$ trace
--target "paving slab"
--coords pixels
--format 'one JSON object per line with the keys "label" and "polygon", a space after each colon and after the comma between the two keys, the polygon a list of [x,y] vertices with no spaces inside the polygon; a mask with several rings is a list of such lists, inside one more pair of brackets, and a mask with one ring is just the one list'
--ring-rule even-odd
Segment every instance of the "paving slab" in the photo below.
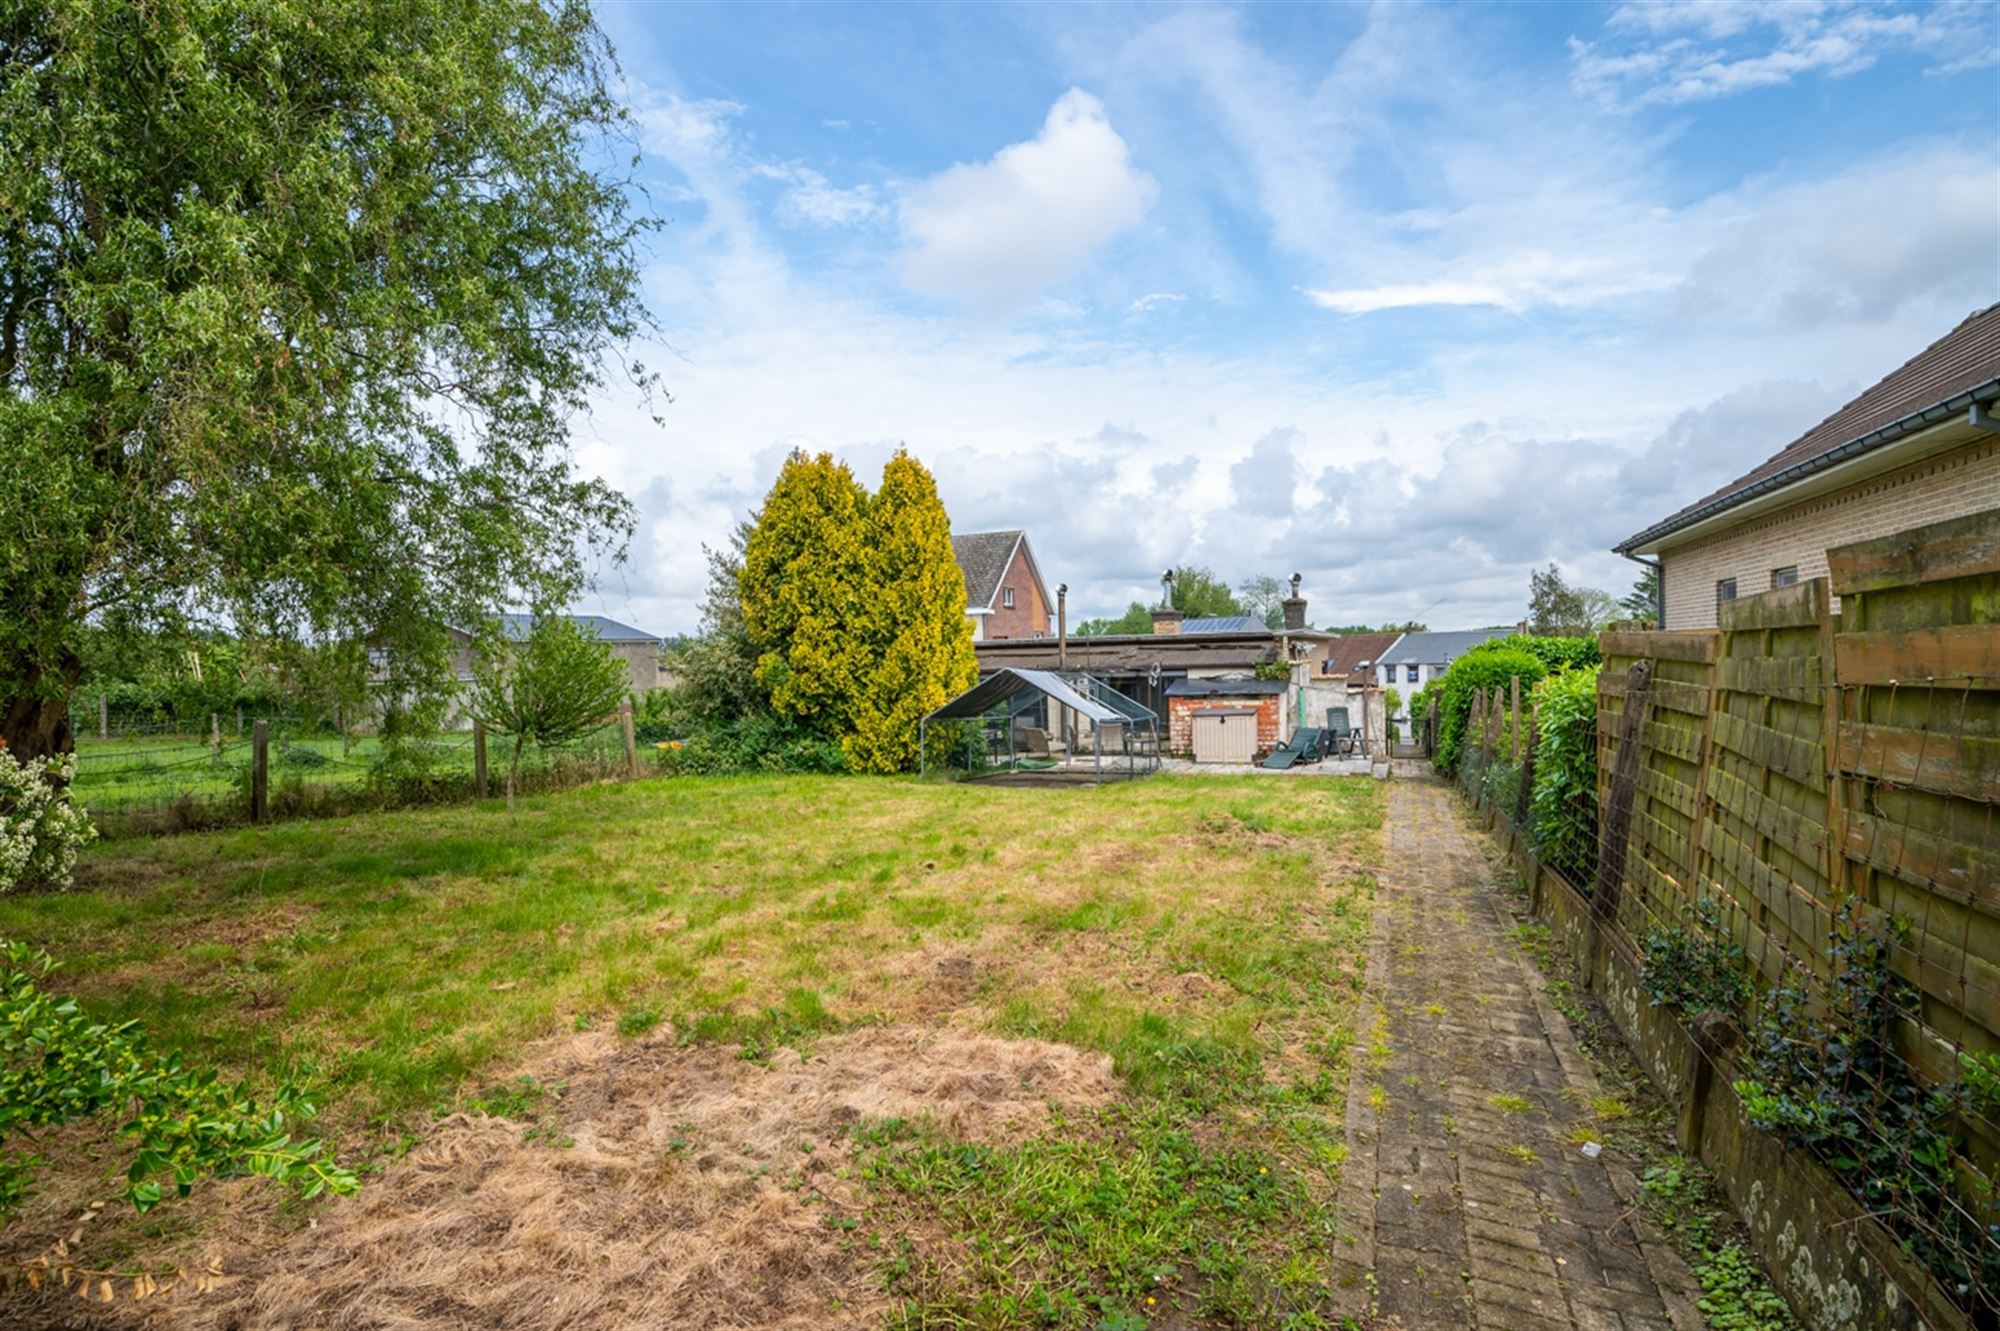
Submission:
{"label": "paving slab", "polygon": [[1448,785],[1401,771],[1388,790],[1387,868],[1381,876],[1351,1079],[1347,1125],[1349,1154],[1340,1195],[1337,1293],[1343,1313],[1371,1328],[1478,1328],[1500,1331],[1621,1331],[1644,1326],[1699,1331],[1706,1324],[1691,1304],[1699,1290],[1683,1262],[1636,1214],[1637,1191],[1626,1164],[1610,1149],[1591,1159],[1580,1148],[1591,1099],[1601,1093],[1567,1023],[1543,996],[1541,976],[1515,942],[1513,922],[1500,907],[1492,847]]}

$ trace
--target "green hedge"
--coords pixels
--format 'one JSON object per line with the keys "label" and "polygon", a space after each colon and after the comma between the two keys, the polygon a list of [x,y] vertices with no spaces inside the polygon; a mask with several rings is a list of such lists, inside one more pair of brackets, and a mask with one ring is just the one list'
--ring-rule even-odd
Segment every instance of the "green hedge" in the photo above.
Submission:
{"label": "green hedge", "polygon": [[1440,681],[1428,687],[1437,692],[1439,713],[1438,737],[1433,762],[1441,771],[1457,772],[1466,737],[1466,731],[1475,692],[1479,689],[1507,688],[1511,679],[1519,678],[1525,690],[1549,674],[1547,666],[1536,656],[1525,651],[1507,649],[1512,639],[1470,651],[1453,662]]}
{"label": "green hedge", "polygon": [[1531,795],[1531,835],[1538,857],[1574,882],[1583,882],[1594,872],[1597,812],[1595,727],[1597,667],[1591,666],[1563,671],[1546,678],[1535,687],[1534,697],[1539,705],[1534,788]]}

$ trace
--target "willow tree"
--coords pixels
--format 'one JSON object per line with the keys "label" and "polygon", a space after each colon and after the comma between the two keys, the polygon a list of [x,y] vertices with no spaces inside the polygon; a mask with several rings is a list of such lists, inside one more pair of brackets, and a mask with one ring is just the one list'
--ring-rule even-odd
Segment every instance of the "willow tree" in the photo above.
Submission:
{"label": "willow tree", "polygon": [[643,324],[633,246],[640,230],[613,164],[624,135],[610,49],[583,4],[560,0],[358,0],[164,5],[135,0],[26,0],[0,8],[0,738],[21,757],[66,750],[86,625],[202,619],[304,642],[365,641],[398,672],[444,656],[443,623],[482,620],[502,600],[558,601],[580,581],[593,541],[620,549],[631,518],[623,497],[572,470],[566,432],[623,342]]}
{"label": "willow tree", "polygon": [[852,733],[842,739],[849,766],[856,771],[893,772],[911,769],[917,763],[919,723],[924,716],[976,681],[978,672],[962,574],[952,551],[949,519],[929,471],[900,449],[885,467],[882,484],[869,503],[865,519],[863,617],[855,632],[868,646],[869,665],[857,679]]}

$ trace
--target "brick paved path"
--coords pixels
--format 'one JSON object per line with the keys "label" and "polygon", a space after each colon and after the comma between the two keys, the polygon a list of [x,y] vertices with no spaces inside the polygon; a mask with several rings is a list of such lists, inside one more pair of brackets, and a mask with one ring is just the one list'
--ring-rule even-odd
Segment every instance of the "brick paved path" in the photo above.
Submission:
{"label": "brick paved path", "polygon": [[1340,1197],[1344,1233],[1337,1247],[1345,1309],[1363,1325],[1411,1329],[1476,1327],[1510,1331],[1693,1331],[1706,1325],[1691,1303],[1699,1292],[1683,1264],[1632,1209],[1638,1193],[1629,1172],[1609,1151],[1592,1160],[1580,1148],[1599,1089],[1565,1022],[1543,995],[1541,975],[1513,940],[1514,923],[1496,900],[1488,842],[1450,788],[1432,780],[1397,779],[1389,790],[1388,864],[1379,893],[1348,1108],[1349,1154]]}

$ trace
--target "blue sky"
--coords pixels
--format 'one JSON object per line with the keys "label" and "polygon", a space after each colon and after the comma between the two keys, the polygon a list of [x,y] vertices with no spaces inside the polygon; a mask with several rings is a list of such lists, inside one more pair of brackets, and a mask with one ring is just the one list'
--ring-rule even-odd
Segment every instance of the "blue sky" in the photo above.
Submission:
{"label": "blue sky", "polygon": [[1554,560],[1577,580],[1623,592],[1633,573],[1607,546],[1748,468],[1979,307],[2000,299],[2000,7],[1984,5],[1037,6],[611,5],[598,12],[619,53],[639,134],[645,205],[671,224],[650,241],[646,279],[661,345],[638,349],[675,394],[662,423],[614,392],[579,432],[579,461],[625,488],[643,513],[631,554],[585,606],[668,633],[694,627],[710,545],[756,504],[789,449],[834,450],[871,484],[899,442],[932,466],[959,530],[1023,526],[1082,616],[1156,593],[1159,568],[1196,561],[1231,579],[1300,571],[1319,623],[1424,617],[1436,628],[1509,621],[1523,613],[1529,568]]}

